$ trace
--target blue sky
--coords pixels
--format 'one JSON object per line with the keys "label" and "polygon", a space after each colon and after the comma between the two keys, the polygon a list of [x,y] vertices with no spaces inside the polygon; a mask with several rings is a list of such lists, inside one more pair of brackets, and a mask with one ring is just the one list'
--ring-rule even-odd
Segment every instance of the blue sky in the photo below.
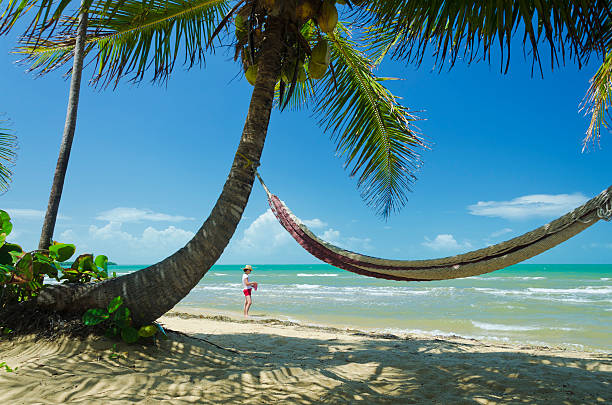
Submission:
{"label": "blue sky", "polygon": [[[452,71],[432,69],[435,61],[427,58],[420,68],[387,61],[377,73],[403,79],[389,84],[393,92],[424,119],[417,124],[433,148],[423,154],[424,163],[405,208],[385,222],[361,201],[355,179],[349,178],[327,134],[323,133],[309,111],[273,113],[260,170],[269,187],[301,218],[308,221],[314,232],[337,245],[374,256],[402,259],[440,257],[471,250],[514,237],[556,218],[612,185],[612,137],[606,132],[599,146],[581,154],[581,142],[589,121],[577,110],[597,65],[596,60],[581,70],[571,63],[552,71],[545,65],[543,80],[538,73],[531,75],[531,63],[523,58],[520,42],[515,41],[509,74],[500,75],[498,59],[490,66],[482,62],[468,66],[460,60]],[[165,86],[124,82],[114,91],[83,86],[76,133],[54,239],[77,244],[77,252],[104,253],[119,264],[150,264],[181,248],[199,227],[214,204],[227,175],[242,130],[252,87],[239,74],[239,68],[223,50],[208,58],[205,68],[185,69],[179,66]],[[32,250],[37,244],[64,123],[69,82],[62,77],[65,69],[36,80],[15,63],[15,56],[9,54],[14,35],[0,40],[0,69],[2,102],[0,109],[19,138],[20,148],[12,189],[0,198],[0,207],[13,215],[15,232],[10,239]],[[269,211],[261,186],[256,185],[239,228],[220,260],[221,264],[318,263],[282,230]],[[533,259],[530,263],[612,263],[612,224],[601,221],[577,237]],[[83,78],[92,77],[89,68]]]}

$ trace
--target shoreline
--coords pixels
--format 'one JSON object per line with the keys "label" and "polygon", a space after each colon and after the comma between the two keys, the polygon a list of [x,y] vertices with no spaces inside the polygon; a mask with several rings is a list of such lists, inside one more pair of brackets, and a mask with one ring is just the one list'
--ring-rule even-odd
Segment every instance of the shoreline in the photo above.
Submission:
{"label": "shoreline", "polygon": [[[611,265],[593,266],[519,265],[487,275],[461,279],[423,283],[401,283],[364,277],[340,271],[328,265],[310,265],[285,266],[260,265],[256,270],[255,280],[260,282],[261,289],[255,295],[251,312],[269,317],[306,324],[328,325],[400,335],[413,334],[435,337],[448,337],[457,336],[500,344],[564,347],[571,350],[612,352],[609,294],[612,290],[612,269]],[[212,270],[176,308],[203,308],[205,313],[233,312],[238,317],[243,301],[239,288],[240,271],[227,267]]]}
{"label": "shoreline", "polygon": [[172,310],[162,316],[158,321],[163,326],[169,327],[171,331],[175,331],[190,337],[196,337],[200,335],[214,335],[215,333],[207,330],[207,325],[224,324],[223,330],[233,328],[226,324],[236,324],[236,330],[242,332],[252,329],[253,333],[259,333],[264,329],[272,329],[275,333],[293,335],[317,333],[330,334],[352,338],[379,340],[415,342],[442,342],[450,344],[464,345],[520,352],[546,352],[553,355],[571,355],[582,358],[599,357],[611,359],[610,370],[612,372],[612,352],[595,350],[577,350],[562,346],[503,343],[463,337],[458,335],[428,335],[411,333],[402,335],[328,325],[308,324],[261,316],[252,317],[245,319],[228,311],[221,311],[217,314],[205,314],[195,311],[184,311]]}
{"label": "shoreline", "polygon": [[519,347],[455,338],[437,338],[418,336],[372,335],[357,330],[297,324],[273,319],[242,320],[221,315],[201,315],[179,311],[172,311],[159,319],[169,330],[170,340],[159,341],[155,346],[128,345],[100,338],[80,340],[62,338],[56,341],[36,340],[33,336],[0,341],[0,360],[16,370],[11,372],[0,371],[0,402],[13,404],[108,403],[118,404],[265,403],[341,404],[356,403],[441,403],[490,404],[523,402],[534,403],[612,403],[612,354],[582,352],[542,347]]}
{"label": "shoreline", "polygon": [[[246,320],[239,311],[232,311],[188,305],[178,305],[159,319],[178,317],[184,319],[205,319],[246,324],[250,323],[268,325],[291,326],[324,331],[335,331],[341,333],[352,333],[375,338],[398,339],[414,339],[429,340],[433,339],[455,341],[476,342],[488,345],[525,349],[535,349],[602,354],[611,354],[612,350],[608,350],[600,348],[594,348],[578,344],[570,343],[557,345],[543,342],[537,342],[504,340],[494,337],[486,338],[467,336],[455,333],[440,333],[423,331],[395,333],[387,332],[382,328],[371,328],[334,323],[314,322],[306,320],[297,320],[287,316],[269,315],[258,315],[257,311]],[[284,317],[288,319],[280,319]]]}

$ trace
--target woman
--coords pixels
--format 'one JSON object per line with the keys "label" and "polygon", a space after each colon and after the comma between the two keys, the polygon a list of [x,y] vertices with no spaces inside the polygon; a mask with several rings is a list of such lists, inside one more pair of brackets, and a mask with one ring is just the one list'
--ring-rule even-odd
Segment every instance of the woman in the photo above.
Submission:
{"label": "woman", "polygon": [[243,269],[244,273],[242,277],[242,282],[243,292],[245,296],[244,312],[244,316],[248,318],[248,312],[252,302],[251,296],[252,290],[257,290],[258,282],[251,282],[249,279],[249,275],[253,270],[252,265],[246,265]]}

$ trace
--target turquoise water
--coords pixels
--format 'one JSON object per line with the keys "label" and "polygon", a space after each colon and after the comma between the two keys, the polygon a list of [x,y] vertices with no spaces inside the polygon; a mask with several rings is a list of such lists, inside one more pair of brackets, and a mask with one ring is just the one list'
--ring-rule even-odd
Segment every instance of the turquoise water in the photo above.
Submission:
{"label": "turquoise water", "polygon": [[[612,265],[518,265],[485,275],[462,279],[431,282],[402,282],[382,280],[361,276],[322,264],[318,265],[256,265],[250,280],[258,282],[260,288],[253,296],[251,314],[314,324],[333,325],[398,334],[415,333],[431,335],[456,335],[490,341],[558,346],[578,349],[612,351]],[[241,289],[241,266],[215,265],[180,305],[224,311],[240,312],[244,301]],[[143,266],[112,266],[111,271],[123,272],[132,271]]]}

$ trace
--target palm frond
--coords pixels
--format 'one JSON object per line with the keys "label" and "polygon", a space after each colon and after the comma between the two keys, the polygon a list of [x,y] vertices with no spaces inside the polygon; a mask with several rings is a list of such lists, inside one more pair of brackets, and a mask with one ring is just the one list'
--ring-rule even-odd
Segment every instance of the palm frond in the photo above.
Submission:
{"label": "palm frond", "polygon": [[612,13],[609,0],[549,1],[508,0],[492,1],[484,0],[478,1],[456,0],[452,1],[406,0],[370,0],[365,11],[360,11],[360,17],[366,18],[367,41],[372,43],[373,59],[380,59],[389,53],[393,59],[421,63],[428,46],[432,46],[437,65],[441,68],[447,61],[451,68],[459,57],[470,62],[481,59],[490,61],[491,51],[498,46],[501,52],[501,70],[507,71],[510,60],[511,38],[519,28],[523,30],[523,49],[532,55],[532,68],[537,64],[542,72],[540,52],[543,44],[547,44],[550,52],[551,67],[564,63],[566,57],[574,58],[579,65],[583,64],[591,54],[584,49],[592,49],[602,53],[605,48],[606,37],[610,33],[600,29],[608,24]]}
{"label": "palm frond", "polygon": [[[298,111],[309,107],[309,103],[314,95],[313,83],[309,79],[303,82],[296,81],[294,90],[287,104],[288,108],[294,111]],[[275,105],[281,108],[287,100],[286,99],[288,90],[286,88],[282,101],[280,97],[280,86],[278,83],[275,89]]]}
{"label": "palm frond", "polygon": [[605,59],[594,76],[590,81],[590,85],[582,105],[582,109],[586,110],[586,114],[591,115],[591,120],[583,142],[583,152],[590,142],[599,142],[601,134],[600,130],[602,126],[609,129],[610,121],[610,115],[608,109],[612,104],[612,49],[607,54]]}
{"label": "palm frond", "polygon": [[27,37],[35,37],[43,31],[48,35],[52,35],[62,15],[77,15],[82,11],[86,11],[92,7],[106,9],[109,13],[113,11],[112,7],[115,7],[123,1],[101,0],[94,2],[96,0],[62,0],[58,1],[50,0],[0,0],[0,35],[7,33],[20,21],[24,19],[26,15],[31,17],[23,35]]}
{"label": "palm frond", "polygon": [[13,174],[10,168],[15,162],[17,155],[16,156],[17,144],[17,137],[7,128],[5,128],[6,121],[0,119],[0,192],[4,193],[8,190]]}
{"label": "palm frond", "polygon": [[[51,0],[43,0],[37,5],[37,0],[0,0],[0,35],[5,34],[11,30],[19,20],[34,9],[39,9],[34,16],[33,16],[27,31],[33,30],[39,27],[39,23],[47,25],[47,20],[46,16],[55,14],[55,10],[61,13],[65,7],[63,4],[58,7],[54,7]],[[58,9],[62,6],[61,10]]]}
{"label": "palm frond", "polygon": [[[127,75],[133,75],[133,80],[137,81],[142,80],[146,71],[151,67],[154,71],[152,81],[165,80],[171,74],[180,51],[184,52],[185,64],[189,67],[203,62],[206,47],[215,29],[229,9],[229,0],[189,0],[153,1],[144,3],[140,0],[117,0],[117,4],[98,8],[92,7],[89,12],[88,31],[86,46],[86,53],[96,52],[95,58],[96,72],[95,81],[100,81],[105,85],[117,83],[119,79]],[[38,38],[26,38],[17,52],[27,54],[26,61],[31,64],[31,68],[45,73],[61,66],[71,59],[75,42],[75,31],[77,24],[76,19],[66,19],[64,23],[63,37],[57,36],[51,41]],[[109,8],[113,13],[113,19],[107,15]]]}
{"label": "palm frond", "polygon": [[398,98],[382,85],[388,79],[376,77],[372,72],[373,63],[349,37],[350,33],[339,23],[336,32],[328,36],[331,47],[331,59],[334,67],[333,74],[329,69],[326,75],[315,88],[316,105],[315,112],[321,126],[332,133],[332,138],[337,145],[337,154],[345,159],[345,167],[350,166],[350,176],[358,175],[358,186],[365,202],[376,210],[378,214],[385,218],[405,205],[410,186],[416,178],[415,173],[421,165],[421,158],[418,150],[427,147],[414,128],[413,123],[417,118],[405,107],[398,103]]}

